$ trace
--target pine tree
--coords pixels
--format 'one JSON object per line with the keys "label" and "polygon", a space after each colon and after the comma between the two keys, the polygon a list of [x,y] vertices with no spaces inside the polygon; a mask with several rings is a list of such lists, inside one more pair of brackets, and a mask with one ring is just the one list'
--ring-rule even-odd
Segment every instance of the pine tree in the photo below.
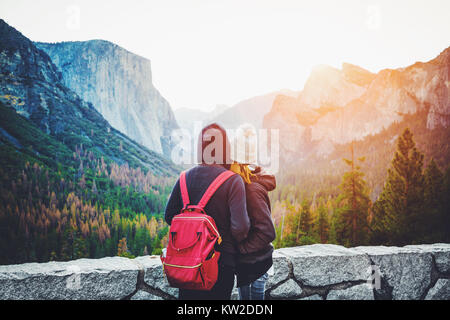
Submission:
{"label": "pine tree", "polygon": [[444,237],[443,242],[449,243],[450,241],[450,165],[446,170],[444,175],[443,182],[443,209],[441,217],[442,217],[442,227],[444,231]]}
{"label": "pine tree", "polygon": [[64,231],[63,237],[62,252],[61,252],[63,261],[64,260],[70,260],[74,259],[74,243],[76,234],[76,230],[75,229],[71,223],[70,222]]}
{"label": "pine tree", "polygon": [[316,226],[317,226],[317,233],[321,243],[327,243],[329,235],[330,230],[330,226],[328,216],[328,212],[323,203],[320,203],[320,205],[318,209],[318,214]]}
{"label": "pine tree", "polygon": [[444,180],[443,174],[438,167],[432,158],[425,171],[424,176],[425,185],[424,192],[424,199],[427,205],[434,207],[438,207],[442,204],[443,188],[443,178]]}
{"label": "pine tree", "polygon": [[300,223],[299,227],[301,232],[306,235],[311,235],[311,231],[313,224],[313,220],[310,208],[310,202],[306,199],[305,198],[302,202],[301,206],[300,219]]}
{"label": "pine tree", "polygon": [[285,200],[283,204],[284,208],[284,211],[280,225],[281,225],[281,235],[280,239],[281,247],[285,247],[294,246],[298,244],[298,240],[302,233],[300,229],[300,225],[301,213],[296,206],[292,205],[289,200]]}
{"label": "pine tree", "polygon": [[88,250],[85,239],[83,239],[79,231],[75,233],[75,238],[73,242],[73,255],[74,253],[73,259],[77,259],[84,258],[88,257]]}
{"label": "pine tree", "polygon": [[153,240],[152,247],[153,248],[152,253],[154,255],[160,255],[162,253],[162,249],[161,240],[157,235]]}
{"label": "pine tree", "polygon": [[446,231],[443,227],[445,225],[444,210],[444,195],[443,191],[444,185],[444,175],[437,166],[433,158],[426,169],[424,175],[424,209],[422,213],[419,217],[419,226],[422,228],[417,240],[421,242],[427,242],[442,241],[444,240]]}
{"label": "pine tree", "polygon": [[423,208],[423,193],[424,181],[422,169],[424,156],[416,148],[411,131],[407,128],[398,139],[397,150],[392,161],[391,166],[388,170],[388,176],[383,189],[373,208],[373,219],[371,227],[373,232],[372,237],[372,242],[394,245],[402,245],[411,244],[420,230],[420,215]]}
{"label": "pine tree", "polygon": [[[340,210],[336,227],[341,239],[337,239],[339,240],[347,245],[353,246],[365,244],[367,240],[368,226],[368,212],[370,204],[370,198],[369,198],[365,180],[363,178],[365,173],[361,172],[361,167],[357,165],[354,157],[353,144],[352,142],[351,149],[352,160],[343,159],[346,164],[350,167],[350,171],[346,172],[343,176],[342,182],[339,188],[342,190],[341,201],[342,206]],[[356,159],[361,163],[365,162],[365,158],[363,157]]]}
{"label": "pine tree", "polygon": [[313,230],[313,224],[314,220],[312,216],[310,202],[305,198],[302,202],[300,211],[295,206],[291,206],[288,214],[286,218],[286,236],[282,243],[284,247],[287,246],[304,245],[316,243],[319,241],[314,237]]}
{"label": "pine tree", "polygon": [[339,244],[339,243],[337,239],[337,233],[336,229],[337,221],[337,214],[334,213],[331,217],[330,220],[330,228],[328,240],[328,243],[335,244]]}

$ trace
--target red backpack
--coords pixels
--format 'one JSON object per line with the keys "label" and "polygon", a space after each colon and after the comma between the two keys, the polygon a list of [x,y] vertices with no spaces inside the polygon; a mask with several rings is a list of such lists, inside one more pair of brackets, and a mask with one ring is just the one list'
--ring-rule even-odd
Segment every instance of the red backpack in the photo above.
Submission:
{"label": "red backpack", "polygon": [[209,290],[213,287],[217,280],[218,274],[218,260],[221,252],[215,252],[214,247],[216,243],[220,244],[222,240],[213,218],[205,213],[204,209],[209,200],[218,188],[230,177],[236,173],[227,170],[219,175],[211,184],[206,191],[197,205],[191,205],[186,184],[185,171],[180,174],[180,185],[183,207],[180,213],[173,218],[169,233],[169,237],[167,249],[165,258],[161,254],[161,260],[163,264],[163,269],[171,286],[178,288],[196,290]]}

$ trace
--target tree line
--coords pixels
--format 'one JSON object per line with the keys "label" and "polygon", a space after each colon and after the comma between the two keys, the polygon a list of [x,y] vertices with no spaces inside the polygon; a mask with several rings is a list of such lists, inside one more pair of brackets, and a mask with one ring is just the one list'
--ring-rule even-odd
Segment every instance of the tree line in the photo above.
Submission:
{"label": "tree line", "polygon": [[369,187],[361,167],[365,160],[364,156],[355,159],[352,144],[351,159],[343,159],[348,169],[342,176],[338,187],[333,187],[334,177],[322,177],[322,181],[307,182],[303,185],[317,184],[324,187],[311,198],[306,191],[300,190],[294,185],[284,185],[276,196],[273,208],[273,216],[277,230],[276,247],[284,247],[317,243],[333,243],[350,247],[361,245],[395,245],[400,246],[408,244],[443,242],[450,242],[450,166],[443,172],[432,158],[424,169],[424,155],[416,147],[411,130],[406,128],[397,140],[397,149],[392,160],[381,192],[375,201],[371,201]]}
{"label": "tree line", "polygon": [[0,167],[0,264],[32,262],[42,262],[54,260],[71,260],[79,258],[97,258],[116,255],[131,256],[159,253],[167,240],[167,227],[163,220],[164,208],[175,178],[154,175],[149,171],[145,172],[139,168],[130,168],[127,163],[120,164],[95,157],[91,151],[85,150],[81,144],[76,149],[71,160],[74,166],[66,166],[59,164],[57,170],[37,162],[33,164],[26,162],[21,170],[12,170]]}
{"label": "tree line", "polygon": [[[54,168],[40,162],[27,162],[20,168],[0,167],[0,264],[95,258],[117,255],[129,257],[150,254],[159,254],[166,245],[168,228],[163,219],[163,212],[174,182],[174,177],[157,176],[148,171],[95,157],[93,152],[77,145],[71,157]],[[450,167],[443,172],[432,158],[424,168],[424,155],[416,146],[411,131],[406,128],[397,141],[397,149],[389,167],[383,187],[376,199],[371,199],[370,183],[366,180],[365,157],[355,157],[352,144],[350,159],[343,159],[347,169],[340,177],[332,174],[312,175],[305,174],[301,180],[294,177],[287,179],[270,195],[273,203],[272,212],[277,231],[276,248],[317,243],[332,243],[347,246],[370,245],[402,245],[418,243],[450,242]]]}

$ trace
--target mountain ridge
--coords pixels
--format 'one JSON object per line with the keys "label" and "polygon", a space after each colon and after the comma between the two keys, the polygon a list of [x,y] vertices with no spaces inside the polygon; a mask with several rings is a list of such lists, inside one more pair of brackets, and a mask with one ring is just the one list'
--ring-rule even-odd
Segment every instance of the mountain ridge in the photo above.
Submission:
{"label": "mountain ridge", "polygon": [[[286,151],[288,161],[299,157],[299,153],[314,153],[325,156],[333,151],[332,145],[346,143],[352,140],[362,139],[371,134],[376,134],[393,123],[401,121],[403,114],[415,113],[431,105],[427,117],[427,128],[432,129],[440,125],[447,127],[450,123],[449,75],[450,71],[450,47],[431,60],[424,63],[419,62],[405,68],[391,69],[384,69],[375,74],[357,66],[352,68],[350,64],[343,64],[342,70],[330,67],[316,69],[307,81],[303,90],[296,99],[277,97],[270,112],[264,117],[264,128],[280,129],[281,150]],[[348,84],[344,74],[344,69],[356,71],[355,81],[360,84],[356,87]],[[331,148],[310,149],[313,141],[327,145]],[[310,137],[303,135],[306,131]],[[306,138],[309,142],[304,144]]]}
{"label": "mountain ridge", "polygon": [[[32,42],[16,29],[8,25],[4,20],[0,20],[0,33],[2,40],[0,44],[0,102],[13,109],[20,115],[28,119],[46,134],[52,136],[73,150],[80,145],[92,148],[99,156],[103,155],[120,163],[128,162],[133,167],[141,166],[151,170],[155,173],[172,175],[178,172],[178,168],[168,160],[140,145],[113,128],[94,107],[91,103],[86,102],[62,83],[62,75],[47,54],[35,46]],[[128,152],[121,152],[120,149],[126,149]]]}
{"label": "mountain ridge", "polygon": [[113,127],[129,136],[141,144],[156,152],[169,156],[174,144],[171,140],[171,132],[179,127],[169,103],[152,84],[151,60],[135,54],[116,44],[106,40],[88,40],[51,43],[36,42],[36,46],[46,52],[61,72],[64,84],[75,92],[86,101],[91,102],[95,107]]}

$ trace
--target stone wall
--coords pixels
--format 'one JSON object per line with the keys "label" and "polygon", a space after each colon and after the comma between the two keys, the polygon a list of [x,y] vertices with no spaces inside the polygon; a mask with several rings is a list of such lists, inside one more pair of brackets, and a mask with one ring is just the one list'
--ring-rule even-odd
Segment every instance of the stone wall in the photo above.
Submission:
{"label": "stone wall", "polygon": [[[389,299],[400,300],[409,299],[420,300],[437,299],[450,300],[450,244],[421,245],[400,247],[358,247],[350,249],[335,245],[316,244],[316,245],[279,249],[274,252],[274,267],[266,286],[266,299],[324,300],[372,300]],[[146,256],[133,259],[118,257],[110,257],[99,259],[83,259],[66,262],[32,263],[17,265],[0,266],[0,299],[121,299],[142,300],[175,299],[178,294],[177,289],[169,287],[163,274],[160,259],[156,256]],[[233,298],[238,299],[236,287],[233,292]]]}

